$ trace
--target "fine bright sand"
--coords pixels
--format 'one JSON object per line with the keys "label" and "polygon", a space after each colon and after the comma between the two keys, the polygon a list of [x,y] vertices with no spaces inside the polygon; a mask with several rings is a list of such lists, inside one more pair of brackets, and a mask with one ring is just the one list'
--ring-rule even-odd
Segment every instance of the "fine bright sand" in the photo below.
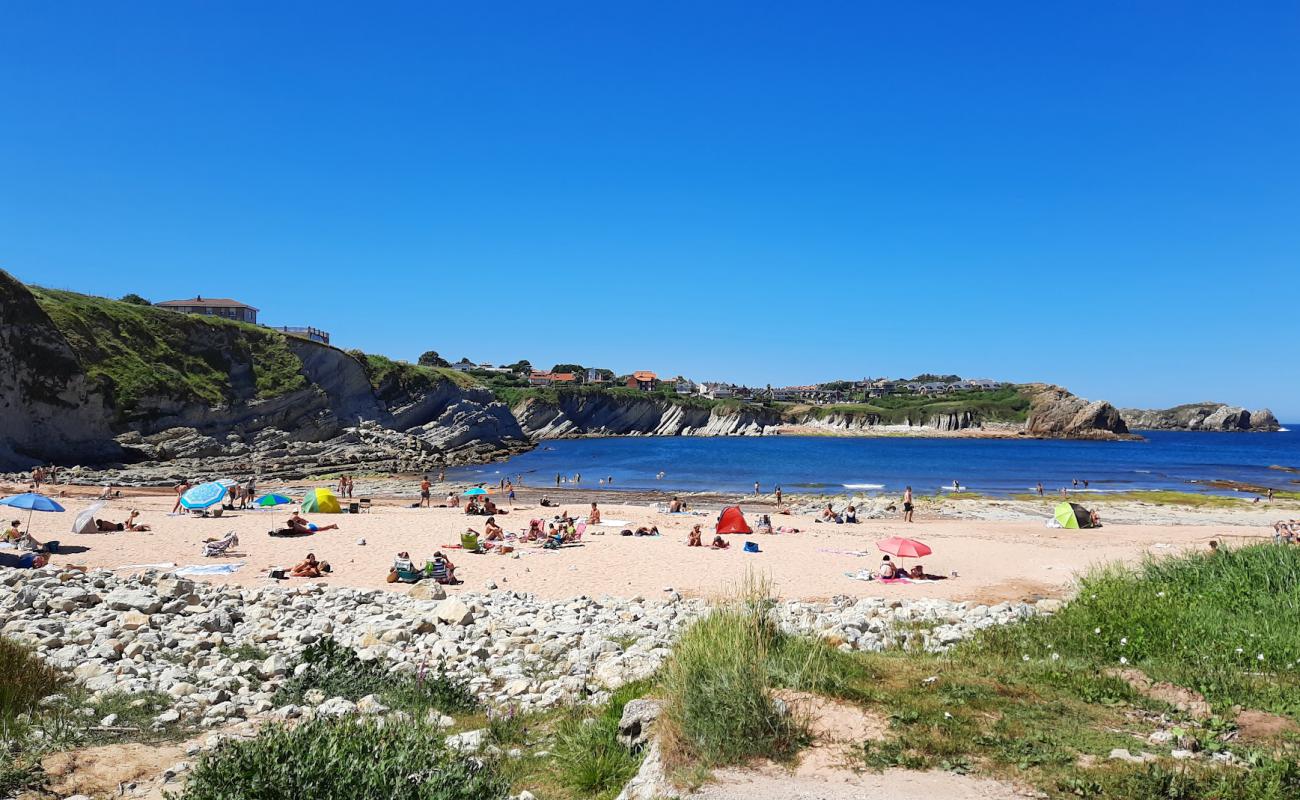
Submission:
{"label": "fine bright sand", "polygon": [[[168,517],[174,497],[160,492],[112,500],[97,516],[119,522],[136,507],[151,533],[70,534],[74,515],[89,504],[92,487],[60,487],[68,514],[35,514],[31,531],[38,540],[58,539],[62,546],[52,563],[114,568],[130,565],[244,563],[237,573],[208,579],[247,587],[274,584],[266,573],[273,567],[291,567],[311,551],[334,567],[333,575],[319,581],[328,585],[406,591],[406,584],[386,584],[385,578],[397,551],[407,550],[418,565],[440,548],[457,566],[462,583],[449,591],[481,591],[490,578],[501,588],[555,599],[581,595],[656,598],[670,587],[687,596],[714,596],[752,571],[771,578],[775,592],[784,599],[824,599],[834,596],[930,597],[991,603],[1066,594],[1075,575],[1094,565],[1114,561],[1136,562],[1146,553],[1166,554],[1205,547],[1210,538],[1243,541],[1261,537],[1259,527],[1112,523],[1098,530],[1070,531],[1046,528],[1041,521],[935,518],[918,511],[916,523],[875,519],[854,525],[815,524],[811,515],[773,515],[774,524],[800,528],[797,534],[726,536],[732,547],[724,552],[684,546],[691,525],[703,522],[707,545],[721,503],[700,506],[703,516],[664,515],[645,504],[606,503],[602,492],[559,492],[562,507],[581,519],[596,499],[605,518],[659,526],[661,537],[621,537],[613,527],[589,527],[582,544],[548,552],[533,545],[519,545],[520,558],[447,549],[468,526],[481,531],[483,518],[466,516],[461,509],[410,509],[413,498],[378,498],[371,514],[307,515],[318,524],[338,523],[340,529],[301,538],[270,538],[267,531],[280,526],[295,506],[266,511],[225,512],[223,518]],[[959,577],[905,586],[853,580],[844,573],[877,568],[881,557],[874,542],[894,535],[923,540],[934,552],[921,561],[928,573]],[[522,532],[533,516],[549,520],[560,508],[542,508],[526,495],[511,513],[496,518],[508,532]],[[229,558],[203,559],[201,542],[236,530],[240,543]],[[762,553],[742,552],[744,541],[758,542]],[[749,513],[771,511],[770,506],[742,505]]]}

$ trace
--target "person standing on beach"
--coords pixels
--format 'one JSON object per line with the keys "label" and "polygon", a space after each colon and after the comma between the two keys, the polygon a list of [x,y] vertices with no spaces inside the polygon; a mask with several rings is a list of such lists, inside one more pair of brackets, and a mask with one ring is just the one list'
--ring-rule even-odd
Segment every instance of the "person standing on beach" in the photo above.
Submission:
{"label": "person standing on beach", "polygon": [[445,482],[446,472],[445,468],[441,468],[438,475],[438,482]]}
{"label": "person standing on beach", "polygon": [[1044,496],[1044,488],[1042,482],[1038,482],[1036,487],[1039,498]]}
{"label": "person standing on beach", "polygon": [[512,509],[513,507],[516,496],[514,484],[507,480],[506,485],[507,499]]}
{"label": "person standing on beach", "polygon": [[176,499],[174,506],[171,513],[178,513],[181,508],[181,496],[192,487],[188,479],[185,479],[175,487]]}
{"label": "person standing on beach", "polygon": [[1086,491],[1089,487],[1089,483],[1088,479],[1084,479],[1083,482],[1083,486]]}
{"label": "person standing on beach", "polygon": [[558,488],[561,485],[562,481],[562,476],[559,474],[557,474],[555,479],[555,483]]}
{"label": "person standing on beach", "polygon": [[420,485],[420,507],[430,507],[430,492],[431,484],[427,474],[423,479]]}
{"label": "person standing on beach", "polygon": [[903,498],[903,518],[905,523],[912,523],[914,510],[912,486],[906,486]]}
{"label": "person standing on beach", "polygon": [[758,481],[754,481],[754,493],[756,496],[760,494],[760,485]]}
{"label": "person standing on beach", "polygon": [[782,504],[782,489],[779,485],[775,487],[775,499],[776,505],[779,509]]}
{"label": "person standing on beach", "polygon": [[575,473],[573,480],[573,483],[576,485],[580,483],[581,477],[580,473]]}
{"label": "person standing on beach", "polygon": [[1078,488],[1079,482],[1077,478],[1072,480],[1072,487],[1076,489]]}

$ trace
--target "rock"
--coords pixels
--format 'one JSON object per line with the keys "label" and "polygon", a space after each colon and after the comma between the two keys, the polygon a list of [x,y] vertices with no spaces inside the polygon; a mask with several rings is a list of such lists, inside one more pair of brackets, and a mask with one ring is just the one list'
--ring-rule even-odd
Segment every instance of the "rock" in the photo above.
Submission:
{"label": "rock", "polygon": [[283,676],[290,670],[290,661],[283,655],[276,654],[270,656],[260,665],[259,670],[261,675],[266,678]]}
{"label": "rock", "polygon": [[149,616],[137,610],[131,609],[122,614],[118,621],[119,626],[124,630],[133,631],[149,626]]}
{"label": "rock", "polygon": [[464,754],[473,754],[479,752],[486,740],[487,734],[487,729],[477,729],[446,737],[444,741],[448,748]]}
{"label": "rock", "polygon": [[1064,604],[1061,600],[1053,598],[1046,598],[1036,602],[1037,612],[1048,614],[1053,614],[1058,612],[1062,609]]}
{"label": "rock", "polygon": [[1144,763],[1148,761],[1156,760],[1156,756],[1144,752],[1137,755],[1132,755],[1127,749],[1121,748],[1115,748],[1110,751],[1107,759],[1114,760],[1118,760],[1130,763]]}
{"label": "rock", "polygon": [[340,697],[333,697],[320,704],[317,708],[317,713],[323,716],[342,716],[349,715],[356,712],[358,708],[357,704]]}
{"label": "rock", "polygon": [[447,598],[447,594],[444,586],[432,580],[423,580],[415,584],[406,592],[407,596],[413,599],[424,600],[442,600]]}
{"label": "rock", "polygon": [[434,614],[440,621],[454,625],[466,625],[473,621],[473,615],[469,608],[460,599],[452,597],[444,600],[434,609]]}
{"label": "rock", "polygon": [[356,706],[356,711],[361,714],[372,715],[381,714],[388,711],[388,707],[381,704],[379,700],[374,694],[364,696],[357,701]]}
{"label": "rock", "polygon": [[625,705],[619,724],[617,739],[619,743],[630,751],[638,752],[651,737],[653,724],[661,714],[662,705],[659,701],[650,699],[637,699],[629,702]]}
{"label": "rock", "polygon": [[625,786],[615,800],[669,800],[681,797],[680,793],[673,785],[667,776],[657,742],[652,741],[637,773]]}
{"label": "rock", "polygon": [[119,611],[127,611],[134,610],[150,616],[162,609],[163,601],[155,595],[141,590],[119,589],[111,592],[104,598],[104,604],[111,609]]}

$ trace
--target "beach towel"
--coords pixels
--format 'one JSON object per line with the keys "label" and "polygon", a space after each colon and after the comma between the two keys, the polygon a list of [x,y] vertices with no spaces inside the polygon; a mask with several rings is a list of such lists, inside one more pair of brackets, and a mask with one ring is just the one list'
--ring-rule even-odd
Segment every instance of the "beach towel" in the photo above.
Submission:
{"label": "beach towel", "polygon": [[115,571],[120,570],[134,569],[145,570],[161,570],[170,569],[176,566],[174,562],[159,562],[161,563],[143,564],[137,564],[125,565],[108,568]]}
{"label": "beach towel", "polygon": [[597,524],[602,527],[608,527],[621,528],[630,524],[630,521],[626,520],[607,519]]}
{"label": "beach towel", "polygon": [[836,554],[857,557],[865,557],[871,554],[864,551],[856,551],[842,550],[827,548],[820,548],[816,551],[820,553]]}
{"label": "beach towel", "polygon": [[201,565],[189,565],[175,570],[175,574],[179,576],[190,576],[213,575],[228,574],[233,573],[240,569],[244,564],[242,561],[237,563],[232,563]]}

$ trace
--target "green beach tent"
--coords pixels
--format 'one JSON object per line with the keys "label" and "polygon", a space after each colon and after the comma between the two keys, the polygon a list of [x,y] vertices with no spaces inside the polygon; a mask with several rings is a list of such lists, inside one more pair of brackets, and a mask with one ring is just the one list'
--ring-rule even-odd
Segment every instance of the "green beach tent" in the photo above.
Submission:
{"label": "green beach tent", "polygon": [[1094,526],[1092,521],[1093,517],[1091,512],[1078,504],[1067,502],[1061,502],[1054,507],[1054,518],[1063,528],[1070,529],[1090,528]]}

